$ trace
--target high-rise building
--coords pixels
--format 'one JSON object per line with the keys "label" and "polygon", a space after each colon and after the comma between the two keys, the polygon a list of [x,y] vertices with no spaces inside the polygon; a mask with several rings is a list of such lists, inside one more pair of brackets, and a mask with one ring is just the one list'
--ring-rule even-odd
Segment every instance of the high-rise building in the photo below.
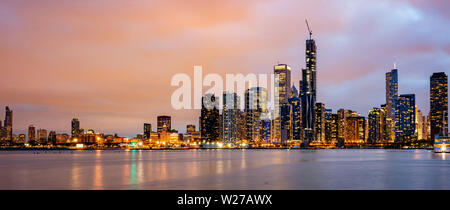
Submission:
{"label": "high-rise building", "polygon": [[80,122],[77,118],[73,118],[71,124],[71,132],[72,138],[74,138],[78,137],[81,133],[80,126]]}
{"label": "high-rise building", "polygon": [[144,139],[149,139],[151,135],[152,129],[152,128],[150,123],[144,123],[143,131],[144,137]]}
{"label": "high-rise building", "polygon": [[240,104],[240,100],[239,96],[235,93],[229,93],[225,92],[223,95],[223,99],[222,122],[223,122],[222,129],[223,142],[226,143],[235,143],[238,139],[238,126],[239,126],[236,122],[239,116],[240,108],[239,110]]}
{"label": "high-rise building", "polygon": [[369,111],[368,118],[368,130],[369,128],[368,137],[368,143],[374,144],[381,143],[382,143],[383,135],[383,116],[382,112],[380,108],[373,108],[373,109]]}
{"label": "high-rise building", "polygon": [[447,75],[443,72],[435,73],[430,77],[430,136],[433,141],[436,135],[447,136],[448,134],[448,79]]}
{"label": "high-rise building", "polygon": [[423,134],[423,129],[424,125],[423,118],[424,118],[422,113],[421,110],[418,109],[416,105],[415,109],[416,115],[415,113],[416,118],[415,121],[416,125],[415,136],[416,136],[418,140],[420,140],[424,139]]}
{"label": "high-rise building", "polygon": [[202,98],[202,107],[201,111],[200,122],[199,121],[200,127],[201,137],[202,143],[209,143],[218,141],[220,136],[220,120],[221,122],[218,106],[219,108],[219,99],[212,94],[206,94]]}
{"label": "high-rise building", "polygon": [[365,117],[352,115],[346,118],[345,127],[345,143],[351,143],[355,144],[365,143],[366,137],[366,122]]}
{"label": "high-rise building", "polygon": [[299,141],[302,140],[302,130],[303,132],[302,126],[301,119],[302,121],[301,114],[301,101],[297,96],[295,93],[289,100],[290,107],[291,109],[290,114],[291,112],[291,117],[290,115],[291,121],[290,132],[291,140],[295,140]]}
{"label": "high-rise building", "polygon": [[158,116],[157,119],[157,129],[158,133],[161,133],[162,131],[163,126],[166,125],[168,131],[170,132],[171,130],[171,117],[169,116]]}
{"label": "high-rise building", "polygon": [[415,131],[416,127],[415,120],[416,120],[415,113],[415,94],[405,94],[399,96],[398,101],[396,115],[396,128],[395,143],[407,143],[415,139]]}
{"label": "high-rise building", "polygon": [[380,108],[380,111],[382,123],[382,143],[386,144],[389,143],[393,143],[392,134],[392,124],[393,124],[391,119],[387,117],[387,106],[386,104],[382,104]]}
{"label": "high-rise building", "polygon": [[2,121],[0,119],[0,139],[2,139],[6,134],[6,132],[3,127]]}
{"label": "high-rise building", "polygon": [[[246,135],[246,113],[243,111],[239,110],[238,115],[238,116],[235,123],[237,124],[237,139],[240,140],[245,140],[247,136]],[[270,141],[270,138],[267,140]]]}
{"label": "high-rise building", "polygon": [[306,57],[305,55],[306,63],[306,68],[302,70],[302,81],[300,82],[302,101],[302,120],[304,132],[304,143],[305,147],[308,147],[309,143],[314,141],[315,136],[314,132],[315,126],[315,115],[316,93],[316,65],[317,47],[315,41],[311,38],[306,41]]}
{"label": "high-rise building", "polygon": [[275,103],[274,109],[273,124],[273,141],[277,143],[286,143],[289,137],[289,131],[290,123],[289,119],[290,115],[290,106],[288,100],[291,94],[291,67],[285,64],[279,64],[274,66],[275,83],[274,86],[275,93],[274,97]]}
{"label": "high-rise building", "polygon": [[187,125],[186,128],[187,133],[194,133],[196,129],[195,125]]}
{"label": "high-rise building", "polygon": [[322,103],[316,103],[315,110],[315,131],[314,129],[315,136],[314,141],[320,143],[324,143],[325,141],[325,105]]}
{"label": "high-rise building", "polygon": [[271,126],[272,121],[270,119],[266,118],[261,120],[262,126],[262,135],[261,140],[265,142],[266,143],[270,143],[271,139]]}
{"label": "high-rise building", "polygon": [[6,140],[10,142],[11,143],[13,143],[13,133],[12,135],[13,129],[13,112],[7,105],[5,108],[5,116],[4,125],[4,129],[6,133]]}
{"label": "high-rise building", "polygon": [[24,134],[19,134],[18,137],[17,141],[14,143],[21,144],[23,145],[25,142],[26,144],[26,135]]}
{"label": "high-rise building", "polygon": [[28,128],[28,143],[31,144],[36,144],[36,127],[35,129],[34,125],[30,125]]}
{"label": "high-rise building", "polygon": [[386,115],[387,121],[391,123],[385,125],[388,126],[388,130],[392,133],[388,136],[388,141],[392,142],[393,138],[394,139],[396,127],[398,121],[396,118],[398,94],[398,70],[395,68],[389,72],[386,73]]}
{"label": "high-rise building", "polygon": [[250,141],[257,142],[264,140],[262,137],[262,119],[268,119],[267,99],[268,97],[266,89],[261,87],[253,87],[246,90],[245,95],[245,105],[246,131],[246,139]]}
{"label": "high-rise building", "polygon": [[47,144],[47,130],[45,129],[38,129],[37,131],[38,143],[41,144]]}
{"label": "high-rise building", "polygon": [[48,144],[55,145],[56,145],[56,132],[54,131],[50,131],[48,135]]}
{"label": "high-rise building", "polygon": [[326,109],[325,112],[326,112],[325,119],[325,142],[328,144],[335,144],[337,143],[338,135],[338,114],[332,114],[332,110],[330,109]]}

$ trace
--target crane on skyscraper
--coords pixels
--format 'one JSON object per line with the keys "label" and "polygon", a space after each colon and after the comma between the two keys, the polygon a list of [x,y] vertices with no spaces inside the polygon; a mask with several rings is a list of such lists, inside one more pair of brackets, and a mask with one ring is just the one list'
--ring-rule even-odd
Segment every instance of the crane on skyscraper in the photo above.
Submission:
{"label": "crane on skyscraper", "polygon": [[305,19],[305,20],[307,27],[310,37],[311,40],[312,38],[312,31],[311,30],[307,19]]}

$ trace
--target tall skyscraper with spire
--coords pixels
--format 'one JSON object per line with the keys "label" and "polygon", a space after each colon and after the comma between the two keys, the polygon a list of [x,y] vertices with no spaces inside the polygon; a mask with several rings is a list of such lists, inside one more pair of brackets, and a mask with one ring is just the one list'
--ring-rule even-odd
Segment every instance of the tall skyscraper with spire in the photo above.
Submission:
{"label": "tall skyscraper with spire", "polygon": [[310,38],[306,42],[306,68],[302,70],[302,81],[300,82],[302,102],[302,120],[304,132],[304,146],[307,147],[309,143],[314,141],[315,133],[314,135],[315,119],[316,90],[316,69],[317,47],[315,41],[312,37],[312,33],[307,22]]}
{"label": "tall skyscraper with spire", "polygon": [[387,141],[389,142],[393,142],[395,135],[396,128],[398,125],[398,121],[396,118],[396,112],[398,112],[397,106],[398,96],[398,70],[396,69],[396,65],[394,65],[395,67],[391,71],[386,73],[386,116],[388,123],[386,126],[388,126],[387,130],[391,134],[386,137],[388,137]]}

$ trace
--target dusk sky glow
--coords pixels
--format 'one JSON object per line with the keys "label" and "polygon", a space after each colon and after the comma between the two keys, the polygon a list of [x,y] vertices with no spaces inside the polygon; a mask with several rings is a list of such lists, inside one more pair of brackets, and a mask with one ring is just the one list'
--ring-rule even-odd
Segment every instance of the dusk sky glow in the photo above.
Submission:
{"label": "dusk sky glow", "polygon": [[335,1],[319,0],[312,1],[294,0],[198,0],[142,1],[92,0],[88,1],[60,0],[27,1],[23,0],[0,0],[0,104],[2,111],[0,118],[3,122],[3,106],[9,106],[14,112],[14,133],[26,133],[28,125],[33,124],[38,128],[70,133],[70,122],[74,117],[80,119],[82,128],[100,132],[131,136],[141,133],[144,122],[149,122],[155,131],[157,115],[172,115],[172,128],[184,132],[186,124],[198,124],[199,110],[172,110],[169,97],[176,88],[170,85],[171,77],[179,72],[193,75],[193,65],[202,65],[204,74],[213,73],[224,75],[228,73],[273,73],[273,67],[278,61],[292,66],[292,81],[297,88],[305,62],[305,41],[308,37],[305,18],[309,20],[318,49],[317,72],[318,101],[335,111],[340,108],[352,109],[366,117],[370,108],[385,104],[385,72],[390,71],[395,60],[399,71],[399,94],[416,93],[417,107],[427,114],[429,110],[429,80],[433,72],[450,72],[450,0],[339,0]]}

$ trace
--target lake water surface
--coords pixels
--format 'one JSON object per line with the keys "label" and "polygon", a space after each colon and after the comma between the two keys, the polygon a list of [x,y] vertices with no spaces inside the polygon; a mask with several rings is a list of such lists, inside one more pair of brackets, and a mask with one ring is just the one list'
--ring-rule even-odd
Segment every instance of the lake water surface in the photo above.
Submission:
{"label": "lake water surface", "polygon": [[132,151],[0,151],[0,189],[161,189],[252,189],[256,190],[273,189],[393,189],[450,189],[450,154],[438,154],[425,150],[200,150],[172,151]]}

